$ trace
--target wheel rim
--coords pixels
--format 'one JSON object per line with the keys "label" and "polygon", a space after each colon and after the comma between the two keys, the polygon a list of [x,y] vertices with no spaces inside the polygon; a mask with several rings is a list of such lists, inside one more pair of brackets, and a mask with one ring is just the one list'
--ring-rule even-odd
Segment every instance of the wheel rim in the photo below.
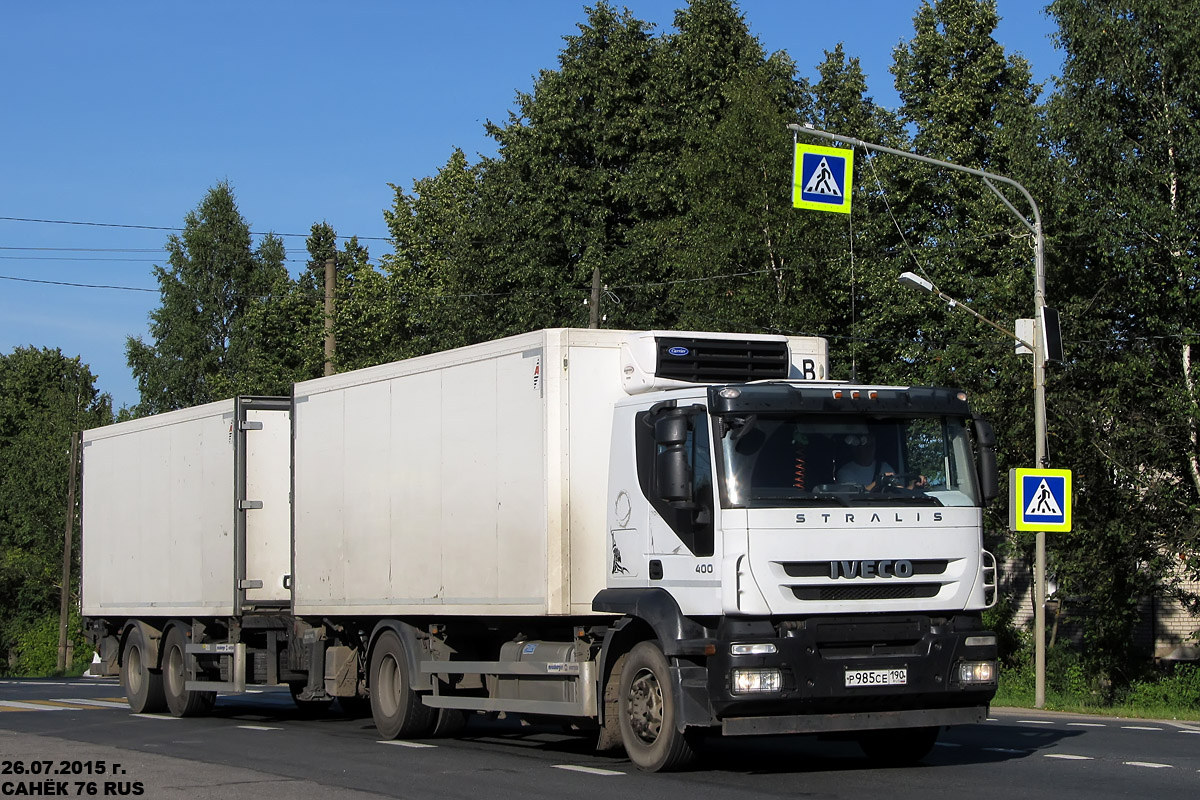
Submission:
{"label": "wheel rim", "polygon": [[183,654],[181,648],[177,647],[173,647],[170,651],[168,657],[167,682],[170,693],[177,696],[182,694],[184,685],[184,673]]}
{"label": "wheel rim", "polygon": [[377,695],[380,709],[386,717],[393,717],[398,711],[400,707],[400,695],[402,684],[399,665],[395,657],[389,654],[383,657],[380,663],[377,678]]}
{"label": "wheel rim", "polygon": [[652,671],[644,668],[635,676],[629,688],[628,703],[628,717],[633,733],[646,744],[653,744],[657,739],[661,731],[663,718],[663,695],[661,685]]}
{"label": "wheel rim", "polygon": [[140,648],[135,646],[130,648],[126,654],[126,673],[127,691],[133,695],[138,695],[141,691],[143,679],[143,668]]}

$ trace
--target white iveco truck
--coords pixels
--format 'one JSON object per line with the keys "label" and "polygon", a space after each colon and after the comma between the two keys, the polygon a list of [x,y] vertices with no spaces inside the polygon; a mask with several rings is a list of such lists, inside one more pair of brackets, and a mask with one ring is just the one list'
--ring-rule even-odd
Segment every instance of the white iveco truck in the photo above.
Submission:
{"label": "white iveco truck", "polygon": [[779,336],[554,329],[299,383],[290,398],[244,397],[90,430],[83,439],[83,612],[104,663],[121,681],[133,710],[186,716],[210,710],[216,696],[256,685],[288,685],[300,705],[369,706],[380,734],[390,738],[444,735],[458,728],[470,711],[592,725],[602,746],[623,745],[634,763],[647,771],[682,767],[698,736],[813,732],[855,737],[870,756],[899,763],[924,757],[944,725],[981,721],[996,688],[996,638],[982,628],[981,612],[996,599],[995,563],[981,542],[982,505],[997,493],[992,432],[955,389],[854,385],[830,380],[825,340]]}

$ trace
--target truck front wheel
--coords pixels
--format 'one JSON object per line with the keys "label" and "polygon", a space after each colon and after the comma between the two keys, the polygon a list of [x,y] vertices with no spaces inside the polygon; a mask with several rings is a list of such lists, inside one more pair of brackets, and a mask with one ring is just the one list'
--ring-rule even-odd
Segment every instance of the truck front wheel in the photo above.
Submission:
{"label": "truck front wheel", "polygon": [[123,650],[121,666],[121,685],[125,692],[128,704],[134,713],[157,713],[166,708],[161,671],[152,669],[153,664],[140,628],[135,626],[129,631]]}
{"label": "truck front wheel", "polygon": [[186,689],[187,674],[186,663],[186,645],[187,639],[181,627],[172,627],[166,638],[163,659],[162,681],[166,704],[172,716],[181,717],[194,716],[206,713],[215,705],[215,692],[205,692]]}
{"label": "truck front wheel", "polygon": [[621,672],[618,709],[622,741],[632,762],[641,769],[655,772],[682,769],[694,759],[694,752],[684,733],[676,728],[677,710],[671,688],[670,670],[667,658],[655,642],[640,642],[629,653]]}
{"label": "truck front wheel", "polygon": [[433,728],[435,721],[435,709],[424,705],[419,695],[413,690],[403,643],[394,631],[388,630],[381,634],[372,652],[370,664],[370,696],[372,716],[380,735],[386,739],[427,735]]}

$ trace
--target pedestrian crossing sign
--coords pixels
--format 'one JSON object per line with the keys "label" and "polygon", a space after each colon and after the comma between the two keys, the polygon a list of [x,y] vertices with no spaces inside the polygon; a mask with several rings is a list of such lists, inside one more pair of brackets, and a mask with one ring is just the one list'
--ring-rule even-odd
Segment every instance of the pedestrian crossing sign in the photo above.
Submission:
{"label": "pedestrian crossing sign", "polygon": [[853,150],[796,143],[795,148],[793,187],[793,207],[798,208],[850,214],[853,176]]}
{"label": "pedestrian crossing sign", "polygon": [[1017,531],[1067,532],[1071,530],[1072,475],[1070,470],[1043,469],[1016,469],[1010,471],[1010,530]]}

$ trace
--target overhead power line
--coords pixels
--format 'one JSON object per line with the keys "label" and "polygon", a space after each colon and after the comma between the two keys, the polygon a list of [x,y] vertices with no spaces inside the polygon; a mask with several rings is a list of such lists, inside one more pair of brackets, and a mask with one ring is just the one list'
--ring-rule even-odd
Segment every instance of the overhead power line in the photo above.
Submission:
{"label": "overhead power line", "polygon": [[[0,221],[5,221],[97,227],[131,229],[176,232],[183,232],[185,228],[119,223],[106,223],[91,221],[60,220],[33,218],[25,218],[6,216],[0,216]],[[251,231],[251,235],[261,236],[272,235],[283,237],[293,237],[308,238],[312,233],[255,232]],[[338,235],[342,239],[356,238],[361,241],[392,241],[386,237],[375,237],[351,235]]]}
{"label": "overhead power line", "polygon": [[0,279],[21,282],[93,289],[106,289],[132,291],[149,292],[158,293],[159,289],[153,288],[135,287],[112,285],[105,285],[87,284],[44,280],[0,275]]}

